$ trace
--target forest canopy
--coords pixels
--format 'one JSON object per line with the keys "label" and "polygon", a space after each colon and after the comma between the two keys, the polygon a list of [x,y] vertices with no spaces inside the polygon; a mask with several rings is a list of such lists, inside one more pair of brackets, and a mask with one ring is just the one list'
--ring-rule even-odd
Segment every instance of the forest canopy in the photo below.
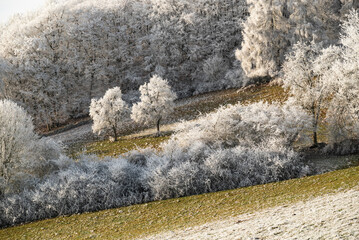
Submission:
{"label": "forest canopy", "polygon": [[63,123],[69,119],[88,115],[91,99],[100,97],[109,89],[117,86],[121,88],[125,100],[131,104],[139,98],[139,87],[156,74],[166,79],[179,97],[232,87],[239,87],[252,82],[251,79],[263,81],[278,76],[286,55],[298,41],[314,42],[325,47],[339,42],[340,25],[351,8],[358,6],[355,0],[319,0],[315,1],[293,0],[254,1],[250,0],[201,0],[197,1],[181,0],[110,0],[106,1],[84,0],[49,1],[45,7],[25,15],[16,15],[0,28],[0,98],[12,99],[26,109],[34,119],[36,126],[43,125],[50,127]]}

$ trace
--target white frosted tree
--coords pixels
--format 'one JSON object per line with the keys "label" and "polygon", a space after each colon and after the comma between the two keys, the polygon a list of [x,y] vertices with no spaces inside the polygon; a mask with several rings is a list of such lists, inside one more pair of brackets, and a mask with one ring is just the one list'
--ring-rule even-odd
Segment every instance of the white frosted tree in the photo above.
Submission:
{"label": "white frosted tree", "polygon": [[161,120],[167,117],[173,110],[175,105],[174,100],[176,99],[176,95],[171,89],[167,81],[161,78],[160,76],[155,75],[150,79],[149,83],[146,83],[139,88],[141,94],[140,98],[140,102],[133,105],[132,109],[131,118],[136,122],[145,124],[149,124],[155,122],[156,124],[158,135],[160,132],[160,124]]}
{"label": "white frosted tree", "polygon": [[288,23],[289,14],[287,10],[285,1],[281,0],[248,0],[249,5],[249,11],[250,15],[244,24],[242,48],[236,52],[237,59],[241,61],[242,67],[248,77],[253,78],[273,76],[277,74],[281,62],[284,58],[285,52],[289,44],[287,35],[289,27],[290,27]]}
{"label": "white frosted tree", "polygon": [[[359,139],[359,80],[359,16],[356,11],[352,11],[347,16],[347,20],[342,24],[341,44],[341,48],[330,48],[326,49],[326,53],[323,57],[327,63],[330,58],[335,59],[331,65],[329,70],[323,71],[327,77],[328,82],[332,88],[333,96],[327,115],[327,119],[329,123],[330,135],[330,139],[331,143],[340,142],[349,139]],[[329,54],[334,52],[336,54]]]}
{"label": "white frosted tree", "polygon": [[243,68],[248,77],[252,78],[263,77],[272,77],[276,76],[284,61],[287,53],[293,45],[300,41],[308,43],[313,41],[325,45],[337,43],[338,39],[338,31],[340,20],[340,10],[343,4],[338,0],[320,0],[316,1],[296,0],[250,0],[249,16],[244,24],[242,49],[237,51],[236,56],[241,62]]}
{"label": "white frosted tree", "polygon": [[[8,100],[0,100],[0,184],[3,180],[6,185],[11,183],[14,179],[22,177],[27,174],[33,174],[38,176],[42,176],[51,170],[50,164],[50,160],[58,159],[61,153],[62,149],[60,145],[50,139],[42,138],[41,140],[38,135],[34,132],[34,127],[31,118],[24,109],[13,102]],[[2,190],[0,185],[0,196]]]}
{"label": "white frosted tree", "polygon": [[125,121],[129,118],[129,109],[127,104],[122,98],[122,93],[120,87],[114,87],[116,88],[109,89],[102,98],[98,100],[92,99],[90,107],[90,115],[93,120],[93,124],[92,129],[94,133],[100,134],[104,132],[111,135],[116,142],[118,138],[118,132],[121,127]]}
{"label": "white frosted tree", "polygon": [[293,51],[288,54],[286,58],[286,61],[283,65],[283,71],[284,75],[283,78],[284,87],[288,89],[294,101],[294,103],[299,105],[310,112],[313,118],[313,146],[317,146],[318,142],[317,137],[317,132],[321,110],[323,108],[324,100],[329,93],[327,85],[322,77],[314,71],[315,62],[321,50],[319,46],[313,43],[311,44],[307,44],[300,42],[293,46]]}
{"label": "white frosted tree", "polygon": [[26,111],[15,103],[7,100],[0,100],[0,142],[1,146],[0,151],[0,177],[3,177],[7,182],[11,177],[12,169],[16,168],[22,158],[27,155],[34,146],[32,145],[37,138],[36,134],[34,132],[34,128],[31,117],[27,115]]}

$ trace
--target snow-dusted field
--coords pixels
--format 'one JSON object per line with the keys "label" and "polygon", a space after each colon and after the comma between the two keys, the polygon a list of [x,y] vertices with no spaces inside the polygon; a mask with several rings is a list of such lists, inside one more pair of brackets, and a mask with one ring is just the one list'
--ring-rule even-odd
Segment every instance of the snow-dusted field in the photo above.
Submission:
{"label": "snow-dusted field", "polygon": [[166,232],[146,239],[194,239],[192,240],[204,239],[287,239],[359,239],[359,190],[350,190],[350,191],[319,197],[305,202],[301,202],[288,206],[277,207],[250,214],[245,214],[230,218],[223,221],[208,223],[204,225],[179,231]]}

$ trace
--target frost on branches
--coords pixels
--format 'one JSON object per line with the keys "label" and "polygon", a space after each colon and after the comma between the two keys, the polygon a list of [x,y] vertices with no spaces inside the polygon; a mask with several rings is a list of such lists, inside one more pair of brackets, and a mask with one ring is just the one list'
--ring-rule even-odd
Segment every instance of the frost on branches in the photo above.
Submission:
{"label": "frost on branches", "polygon": [[324,79],[320,75],[315,72],[314,68],[316,60],[322,49],[314,43],[310,44],[300,43],[295,44],[292,51],[286,56],[286,61],[283,65],[283,70],[284,74],[283,79],[284,87],[289,89],[293,102],[294,103],[301,106],[312,114],[313,142],[314,146],[318,146],[317,132],[321,110],[324,107],[325,99],[330,94],[329,89]]}
{"label": "frost on branches", "polygon": [[[172,87],[180,96],[187,96],[198,90],[198,92],[222,89],[241,85],[241,76],[237,77],[230,81],[226,81],[224,70],[215,74],[222,81],[210,81],[204,73],[203,66],[206,60],[218,55],[222,60],[223,69],[233,68],[233,49],[240,44],[242,37],[240,21],[247,15],[247,6],[244,0],[207,0],[201,1],[175,0],[108,0],[99,2],[98,0],[69,0],[67,1],[52,1],[36,12],[14,17],[0,28],[0,77],[4,83],[0,88],[0,97],[6,97],[22,104],[34,119],[36,125],[45,125],[49,127],[66,122],[70,118],[75,118],[87,115],[91,99],[102,97],[107,89],[117,86],[121,88],[125,99],[134,97],[134,92],[155,73],[169,80]],[[206,86],[201,88],[203,81]]]}
{"label": "frost on branches", "polygon": [[334,55],[336,59],[332,65],[324,73],[327,77],[327,81],[332,88],[333,94],[333,98],[330,106],[327,112],[327,120],[329,124],[330,134],[330,143],[342,143],[337,149],[333,149],[333,151],[339,154],[349,153],[358,151],[358,144],[354,142],[359,139],[359,54],[359,19],[358,12],[353,10],[348,14],[347,19],[342,26],[342,32],[340,40],[341,46],[338,48],[329,48],[324,51],[325,55],[323,56],[324,60],[328,62]]}
{"label": "frost on branches", "polygon": [[62,150],[60,145],[49,139],[44,138],[40,139],[39,136],[34,133],[34,128],[31,117],[26,112],[23,108],[19,106],[15,103],[8,100],[0,100],[0,196],[5,193],[18,191],[25,187],[27,184],[31,184],[30,180],[32,175],[39,177],[43,176],[56,169],[56,165],[52,160],[58,159]]}
{"label": "frost on branches", "polygon": [[140,98],[140,102],[133,105],[132,109],[131,118],[136,122],[146,124],[156,124],[158,135],[160,132],[160,124],[161,120],[165,118],[172,112],[175,105],[174,100],[176,99],[176,95],[171,89],[167,81],[156,75],[155,75],[150,79],[149,83],[146,83],[139,88],[141,94]]}
{"label": "frost on branches", "polygon": [[291,0],[251,0],[247,2],[250,4],[249,10],[250,14],[243,26],[243,36],[242,49],[237,50],[236,56],[241,62],[243,69],[249,78],[255,78],[276,77],[285,59],[285,55],[296,42],[301,41],[306,43],[314,41],[316,43],[325,45],[338,43],[338,32],[340,21],[342,17],[340,10],[346,7],[347,3],[344,5],[338,0],[321,0],[317,1]]}
{"label": "frost on branches", "polygon": [[114,87],[116,88],[109,89],[102,98],[98,100],[92,99],[90,107],[90,115],[93,120],[93,124],[92,128],[93,132],[98,134],[105,133],[111,135],[114,139],[114,141],[117,141],[119,131],[123,124],[129,117],[129,109],[127,104],[122,98],[122,93],[120,87]]}
{"label": "frost on branches", "polygon": [[[277,104],[257,103],[246,106],[239,104],[234,106],[224,107],[213,113],[204,116],[193,122],[183,122],[169,140],[161,145],[161,152],[154,149],[141,149],[132,151],[117,158],[108,157],[99,161],[96,156],[82,156],[79,161],[72,161],[58,170],[41,178],[37,178],[30,187],[26,187],[17,194],[6,194],[0,198],[0,227],[51,217],[117,207],[168,198],[192,195],[265,183],[304,176],[315,172],[304,164],[299,154],[293,151],[290,145],[299,137],[310,121],[309,116],[303,110],[298,107],[287,104],[283,106]],[[65,158],[58,161],[65,162]]]}

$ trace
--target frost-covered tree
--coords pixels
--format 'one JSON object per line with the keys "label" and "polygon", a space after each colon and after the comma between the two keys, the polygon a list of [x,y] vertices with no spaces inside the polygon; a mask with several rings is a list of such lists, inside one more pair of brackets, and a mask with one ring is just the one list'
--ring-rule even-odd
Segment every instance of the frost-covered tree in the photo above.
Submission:
{"label": "frost-covered tree", "polygon": [[288,22],[289,14],[288,10],[286,6],[286,1],[280,0],[249,0],[248,3],[250,4],[249,9],[250,15],[244,24],[242,48],[236,52],[237,59],[241,61],[242,67],[248,77],[252,78],[265,77],[269,76],[272,77],[277,74],[281,62],[284,58],[285,52],[289,44],[287,33],[289,28]]}
{"label": "frost-covered tree", "polygon": [[343,6],[339,0],[320,0],[316,1],[296,0],[263,0],[257,1],[251,0],[249,9],[250,15],[244,24],[242,49],[237,51],[237,57],[241,62],[243,68],[248,77],[252,78],[261,77],[272,77],[276,76],[285,60],[285,56],[292,46],[299,41],[307,43],[314,41],[315,43],[325,45],[338,43],[338,32],[341,16],[340,11]]}
{"label": "frost-covered tree", "polygon": [[[38,135],[34,133],[34,128],[31,117],[26,112],[23,108],[19,106],[15,103],[8,100],[0,100],[0,196],[3,191],[16,191],[25,185],[24,181],[32,175],[40,177],[56,169],[56,164],[51,163],[51,160],[55,160],[59,158],[62,151],[62,146],[50,139],[42,138],[41,140]],[[2,186],[1,182],[6,184]]]}
{"label": "frost-covered tree", "polygon": [[1,127],[0,136],[0,141],[1,145],[0,152],[0,177],[2,177],[7,181],[11,178],[12,172],[10,171],[16,169],[20,163],[23,157],[27,155],[32,149],[34,146],[33,144],[38,138],[34,132],[34,129],[31,118],[26,112],[23,108],[19,107],[16,103],[6,100],[0,100],[0,129]]}
{"label": "frost-covered tree", "polygon": [[160,132],[160,124],[161,120],[165,118],[172,112],[175,105],[174,100],[176,99],[176,95],[171,89],[167,81],[167,80],[162,79],[159,75],[155,75],[150,79],[149,83],[146,83],[139,88],[141,94],[140,98],[140,102],[133,105],[132,109],[131,118],[136,122],[140,123],[149,124],[155,122],[157,129],[158,135]]}
{"label": "frost-covered tree", "polygon": [[283,72],[284,74],[283,79],[284,87],[288,89],[294,101],[294,103],[299,105],[310,112],[312,116],[313,136],[313,142],[314,146],[318,145],[317,133],[320,115],[325,99],[329,95],[328,87],[324,79],[314,71],[315,62],[320,52],[321,48],[313,42],[311,45],[299,42],[293,46],[293,51],[288,54],[286,58],[286,61],[283,65]]}
{"label": "frost-covered tree", "polygon": [[357,11],[351,11],[342,26],[341,47],[331,48],[326,49],[322,57],[324,62],[333,62],[328,69],[324,69],[323,73],[327,77],[328,85],[332,87],[332,100],[329,108],[327,112],[327,119],[329,123],[330,135],[330,143],[336,143],[350,139],[358,139],[359,137],[359,81],[359,17]]}
{"label": "frost-covered tree", "polygon": [[97,100],[96,99],[92,99],[90,107],[90,115],[93,120],[93,124],[92,129],[94,133],[100,134],[104,132],[110,134],[114,139],[114,141],[117,141],[119,131],[124,122],[129,118],[129,109],[127,104],[122,98],[122,93],[120,87],[118,87],[117,87],[108,90],[103,97]]}

